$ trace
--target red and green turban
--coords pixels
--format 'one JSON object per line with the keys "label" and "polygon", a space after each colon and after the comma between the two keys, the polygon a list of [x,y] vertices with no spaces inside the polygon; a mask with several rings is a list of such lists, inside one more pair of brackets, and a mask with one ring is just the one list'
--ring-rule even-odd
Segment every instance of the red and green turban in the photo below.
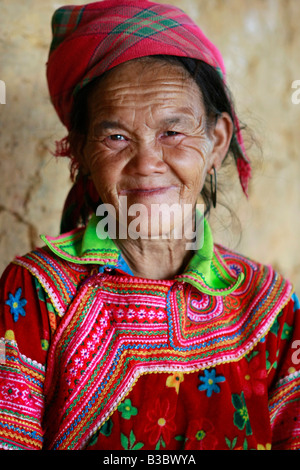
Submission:
{"label": "red and green turban", "polygon": [[[97,77],[116,66],[133,59],[154,55],[167,55],[187,57],[201,60],[217,69],[225,80],[225,69],[220,52],[208,39],[194,22],[181,10],[174,6],[151,2],[147,0],[105,0],[80,6],[68,5],[55,10],[52,20],[52,28],[53,36],[47,66],[47,77],[51,100],[62,123],[70,130],[70,120],[74,96],[83,87]],[[245,152],[238,119],[235,117],[236,136],[241,152],[237,162],[237,166],[243,190],[247,193],[248,181],[250,177],[250,164]]]}

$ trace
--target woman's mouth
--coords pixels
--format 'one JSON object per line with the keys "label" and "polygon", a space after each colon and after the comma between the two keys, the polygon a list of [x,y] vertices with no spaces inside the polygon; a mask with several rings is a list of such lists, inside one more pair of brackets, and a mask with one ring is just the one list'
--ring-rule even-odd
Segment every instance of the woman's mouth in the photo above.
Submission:
{"label": "woman's mouth", "polygon": [[175,188],[175,186],[161,186],[157,187],[143,187],[129,188],[123,189],[120,191],[120,195],[125,196],[135,195],[138,196],[153,196],[162,194],[170,190]]}

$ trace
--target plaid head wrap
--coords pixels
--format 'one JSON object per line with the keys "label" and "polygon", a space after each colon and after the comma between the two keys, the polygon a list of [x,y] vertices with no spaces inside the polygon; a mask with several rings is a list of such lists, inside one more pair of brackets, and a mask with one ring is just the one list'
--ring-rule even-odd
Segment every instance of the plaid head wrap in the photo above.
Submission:
{"label": "plaid head wrap", "polygon": [[[187,57],[201,60],[217,69],[225,80],[225,69],[221,55],[217,48],[210,42],[199,28],[183,11],[174,6],[156,3],[145,0],[105,0],[98,2],[77,6],[71,5],[62,7],[55,11],[52,20],[53,39],[51,44],[47,67],[47,77],[51,100],[62,123],[70,130],[70,119],[74,95],[87,84],[107,71],[120,64],[136,58],[160,54]],[[250,164],[246,154],[238,120],[235,115],[235,137],[239,145],[240,155],[236,162],[242,187],[246,195],[251,171]],[[67,146],[61,145],[57,151],[57,155],[68,155]],[[60,143],[67,143],[67,138]]]}

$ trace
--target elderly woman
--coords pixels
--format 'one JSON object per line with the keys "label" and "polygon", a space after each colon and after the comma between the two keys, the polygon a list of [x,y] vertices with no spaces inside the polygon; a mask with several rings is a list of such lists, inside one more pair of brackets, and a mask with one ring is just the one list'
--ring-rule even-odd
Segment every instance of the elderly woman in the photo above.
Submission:
{"label": "elderly woman", "polygon": [[[71,157],[74,184],[65,204],[61,236],[44,238],[45,246],[13,261],[2,277],[0,331],[5,349],[0,375],[0,442],[3,449],[270,449],[295,449],[300,447],[299,399],[299,303],[290,283],[272,269],[214,244],[208,222],[203,218],[216,203],[216,175],[226,157],[236,165],[242,186],[246,194],[251,167],[244,149],[239,123],[225,84],[225,73],[221,55],[190,18],[177,8],[146,1],[107,0],[82,6],[67,6],[56,10],[53,19],[53,39],[47,65],[47,75],[52,102],[69,135],[57,145],[57,154]],[[205,208],[197,207],[200,194]]]}

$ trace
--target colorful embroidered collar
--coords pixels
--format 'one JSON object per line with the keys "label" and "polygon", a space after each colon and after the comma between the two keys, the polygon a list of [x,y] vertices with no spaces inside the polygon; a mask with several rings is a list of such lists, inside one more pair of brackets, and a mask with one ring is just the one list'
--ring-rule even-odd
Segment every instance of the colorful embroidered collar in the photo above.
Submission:
{"label": "colorful embroidered collar", "polygon": [[[86,228],[80,228],[57,237],[54,237],[42,235],[41,237],[51,251],[61,258],[69,262],[81,264],[94,264],[99,265],[99,273],[106,268],[111,268],[116,269],[128,275],[132,275],[130,269],[127,265],[122,256],[121,250],[117,247],[113,240],[108,237],[99,238],[96,231],[97,225],[100,219],[99,217],[93,216],[90,220]],[[237,289],[244,278],[244,273],[235,274],[222,258],[214,244],[210,228],[208,222],[204,219],[204,235],[202,247],[197,250],[188,264],[184,272],[176,277],[177,280],[187,282],[191,284],[202,292],[213,295],[227,295]]]}
{"label": "colorful embroidered collar", "polygon": [[[43,390],[46,400],[44,449],[83,449],[92,437],[113,414],[141,377],[147,374],[180,372],[187,374],[238,361],[251,351],[264,337],[291,296],[292,286],[271,268],[214,245],[208,223],[204,227],[204,245],[195,254],[184,272],[172,280],[155,280],[138,278],[127,274],[120,265],[121,253],[111,239],[101,240],[96,237],[97,218],[93,218],[88,226],[57,238],[43,237],[47,245],[14,261],[29,270],[40,282],[61,319],[53,334],[47,360],[47,372]],[[109,266],[115,269],[99,275],[95,266],[102,271]]]}

